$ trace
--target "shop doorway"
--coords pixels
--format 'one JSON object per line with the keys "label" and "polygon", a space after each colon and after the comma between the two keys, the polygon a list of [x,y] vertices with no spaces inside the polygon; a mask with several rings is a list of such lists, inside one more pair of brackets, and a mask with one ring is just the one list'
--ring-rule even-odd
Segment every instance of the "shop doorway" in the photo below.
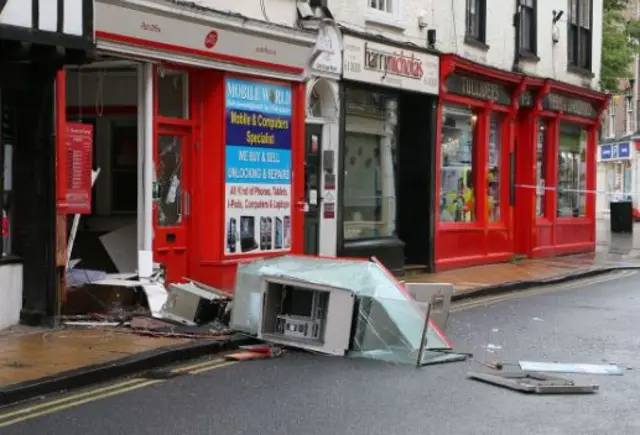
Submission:
{"label": "shop doorway", "polygon": [[155,157],[157,184],[155,190],[154,225],[155,229],[154,246],[153,246],[155,261],[165,265],[167,272],[167,282],[175,282],[189,276],[189,258],[188,254],[189,238],[188,226],[191,219],[192,208],[190,155],[192,142],[190,130],[163,125],[158,128]]}
{"label": "shop doorway", "polygon": [[322,153],[322,137],[323,125],[320,124],[306,123],[305,156],[305,210],[304,233],[304,253],[308,255],[319,255],[320,214],[321,209],[320,186],[321,162],[320,157]]}
{"label": "shop doorway", "polygon": [[[78,271],[69,275],[71,281],[76,279],[93,281],[106,274],[117,274],[122,277],[136,275],[138,248],[137,244],[138,186],[138,66],[135,62],[105,56],[87,66],[66,68],[66,81],[67,123],[90,124],[93,130],[93,148],[92,163],[94,171],[99,171],[92,190],[92,205],[90,214],[81,216],[70,257],[70,266]],[[67,229],[72,230],[73,216],[69,216]],[[91,275],[83,271],[92,271]]]}
{"label": "shop doorway", "polygon": [[435,184],[434,173],[435,147],[434,140],[436,127],[435,123],[436,115],[435,103],[431,97],[419,94],[404,93],[400,96],[398,117],[399,125],[399,134],[397,184],[397,227],[398,235],[405,245],[405,268],[433,270],[434,265],[433,254],[434,239],[433,234],[434,212],[434,188]]}

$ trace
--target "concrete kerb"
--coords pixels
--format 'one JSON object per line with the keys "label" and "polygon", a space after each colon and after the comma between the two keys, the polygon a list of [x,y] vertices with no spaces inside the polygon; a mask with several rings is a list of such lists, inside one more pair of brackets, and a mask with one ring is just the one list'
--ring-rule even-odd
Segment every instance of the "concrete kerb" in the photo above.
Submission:
{"label": "concrete kerb", "polygon": [[254,338],[243,336],[235,336],[227,340],[198,340],[185,344],[160,348],[125,357],[117,360],[88,366],[29,381],[8,385],[0,388],[0,408],[5,406],[37,397],[64,391],[75,389],[156,368],[178,362],[197,358],[230,350],[236,349],[240,346],[256,343]]}
{"label": "concrete kerb", "polygon": [[640,269],[640,265],[636,266],[608,266],[595,268],[544,279],[501,283],[496,285],[490,285],[466,292],[459,293],[452,295],[452,301],[458,301],[474,299],[484,297],[493,296],[504,293],[525,290],[533,287],[555,285],[586,278],[597,276],[616,271],[625,270],[636,270]]}

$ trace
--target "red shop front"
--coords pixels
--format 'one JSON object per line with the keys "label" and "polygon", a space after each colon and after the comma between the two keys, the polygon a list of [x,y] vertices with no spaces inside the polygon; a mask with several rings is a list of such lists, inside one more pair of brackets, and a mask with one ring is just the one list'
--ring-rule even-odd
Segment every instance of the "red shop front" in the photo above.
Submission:
{"label": "red shop front", "polygon": [[[102,168],[98,181],[111,187],[97,187],[94,211],[86,219],[124,221],[124,207],[137,217],[137,230],[128,238],[137,238],[137,270],[142,277],[150,276],[153,262],[165,265],[168,283],[191,279],[228,291],[233,291],[237,263],[258,257],[303,252],[304,178],[305,68],[315,44],[315,37],[294,29],[268,29],[260,22],[182,6],[149,4],[143,8],[130,9],[110,2],[97,1],[96,21],[99,62],[67,74],[67,118],[96,124],[96,167]],[[122,175],[121,162],[129,163],[127,176]],[[126,176],[138,181],[124,186]],[[88,87],[98,82],[99,90]]]}
{"label": "red shop front", "polygon": [[440,133],[436,153],[436,163],[440,176],[436,178],[437,206],[438,217],[435,222],[435,269],[440,270],[507,261],[518,255],[533,257],[559,255],[592,251],[595,246],[595,196],[587,193],[595,188],[595,157],[599,116],[606,104],[606,94],[550,80],[543,80],[480,65],[454,55],[446,55],[441,58],[441,87],[438,122]]}

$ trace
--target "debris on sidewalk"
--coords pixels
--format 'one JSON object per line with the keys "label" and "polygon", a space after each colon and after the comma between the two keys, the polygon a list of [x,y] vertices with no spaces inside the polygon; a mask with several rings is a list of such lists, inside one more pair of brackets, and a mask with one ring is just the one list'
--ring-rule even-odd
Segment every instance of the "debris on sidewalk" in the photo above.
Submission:
{"label": "debris on sidewalk", "polygon": [[597,375],[623,376],[623,371],[617,364],[593,364],[571,363],[540,362],[528,361],[519,361],[520,368],[525,372],[540,372],[563,373],[588,374]]}
{"label": "debris on sidewalk", "polygon": [[471,371],[467,373],[468,378],[520,392],[534,394],[588,394],[597,392],[600,387],[595,384],[581,384],[569,379],[551,376],[539,373],[515,372],[490,372]]}
{"label": "debris on sidewalk", "polygon": [[501,350],[503,346],[490,343],[483,347],[485,348],[487,352],[492,353],[493,353],[498,350]]}
{"label": "debris on sidewalk", "polygon": [[[231,328],[274,344],[318,352],[328,355],[359,357],[415,364],[417,356],[422,354],[422,363],[459,361],[467,358],[467,354],[456,353],[451,343],[436,322],[430,320],[427,311],[432,304],[417,302],[400,282],[374,258],[370,260],[338,259],[287,255],[278,257],[257,259],[238,266],[230,324]],[[432,289],[427,286],[438,287],[433,293],[441,295],[444,310],[437,319],[444,327],[448,313],[448,297],[442,284],[422,284],[420,290],[426,294]]]}
{"label": "debris on sidewalk", "polygon": [[241,361],[273,358],[280,357],[283,353],[282,348],[268,345],[258,345],[254,346],[241,346],[241,351],[225,355],[226,360]]}
{"label": "debris on sidewalk", "polygon": [[220,291],[209,286],[193,281],[186,283],[181,283],[171,284],[168,289],[168,298],[161,311],[159,317],[167,319],[171,319],[184,324],[193,326],[205,324],[221,317],[225,311],[229,298],[228,296],[223,296]]}

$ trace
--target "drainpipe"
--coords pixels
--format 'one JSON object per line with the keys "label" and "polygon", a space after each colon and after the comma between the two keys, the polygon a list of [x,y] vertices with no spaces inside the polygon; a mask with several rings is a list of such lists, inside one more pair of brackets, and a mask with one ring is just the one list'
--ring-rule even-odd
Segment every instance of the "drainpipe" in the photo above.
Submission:
{"label": "drainpipe", "polygon": [[521,32],[520,34],[521,27],[521,9],[520,0],[515,0],[515,12],[513,16],[513,25],[515,32],[515,37],[514,58],[512,67],[512,71],[519,72],[520,70],[519,64],[520,56],[519,48],[521,44]]}

